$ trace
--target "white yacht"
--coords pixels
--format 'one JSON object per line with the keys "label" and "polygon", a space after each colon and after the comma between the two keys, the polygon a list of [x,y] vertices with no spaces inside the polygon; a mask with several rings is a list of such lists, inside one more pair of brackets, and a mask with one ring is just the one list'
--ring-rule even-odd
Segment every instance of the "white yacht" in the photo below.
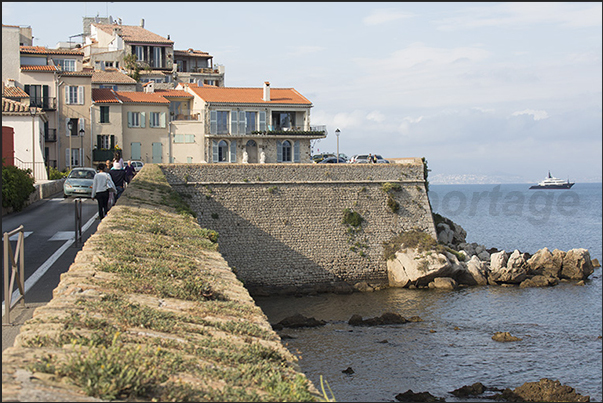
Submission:
{"label": "white yacht", "polygon": [[538,183],[538,185],[534,185],[529,188],[531,189],[570,189],[574,184],[569,181],[569,179],[565,181],[561,179],[553,177],[549,170],[548,177],[543,180],[543,181]]}

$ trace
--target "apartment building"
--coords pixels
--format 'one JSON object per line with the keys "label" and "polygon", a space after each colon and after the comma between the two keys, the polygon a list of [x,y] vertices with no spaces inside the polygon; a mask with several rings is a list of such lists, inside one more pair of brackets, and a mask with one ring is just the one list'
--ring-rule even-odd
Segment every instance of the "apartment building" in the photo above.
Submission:
{"label": "apartment building", "polygon": [[224,82],[225,70],[223,65],[216,65],[214,68],[213,57],[209,53],[190,48],[186,50],[174,50],[174,56],[176,65],[176,69],[173,75],[174,82],[191,83],[195,83],[199,85],[211,85],[219,87],[224,87]]}

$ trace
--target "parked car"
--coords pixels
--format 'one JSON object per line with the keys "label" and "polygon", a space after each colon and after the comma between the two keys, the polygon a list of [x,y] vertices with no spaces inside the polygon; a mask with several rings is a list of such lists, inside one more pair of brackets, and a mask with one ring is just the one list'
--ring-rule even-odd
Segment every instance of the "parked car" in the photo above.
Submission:
{"label": "parked car", "polygon": [[[337,163],[337,158],[335,157],[328,157],[330,158],[326,158],[319,162],[320,164],[327,163]],[[344,158],[340,157],[339,159],[339,163],[346,163],[346,161]]]}
{"label": "parked car", "polygon": [[377,163],[389,163],[389,161],[385,159],[380,155],[375,155],[375,156],[377,159]]}
{"label": "parked car", "polygon": [[321,154],[317,154],[312,156],[312,159],[314,163],[319,163],[323,160],[327,158],[333,157],[334,159],[335,155],[331,153],[323,153]]}
{"label": "parked car", "polygon": [[92,187],[93,182],[96,171],[95,169],[86,167],[79,167],[77,168],[73,168],[68,175],[64,183],[63,188],[64,197],[67,198],[70,196],[82,196],[91,197]]}
{"label": "parked car", "polygon": [[141,170],[144,164],[142,161],[136,160],[132,160],[131,163],[135,170],[137,172]]}
{"label": "parked car", "polygon": [[[351,163],[369,163],[369,155],[367,154],[360,154],[352,156],[348,162]],[[380,155],[374,154],[376,155],[371,155],[371,156],[376,158],[376,162],[379,163],[389,163],[389,161],[385,159]]]}

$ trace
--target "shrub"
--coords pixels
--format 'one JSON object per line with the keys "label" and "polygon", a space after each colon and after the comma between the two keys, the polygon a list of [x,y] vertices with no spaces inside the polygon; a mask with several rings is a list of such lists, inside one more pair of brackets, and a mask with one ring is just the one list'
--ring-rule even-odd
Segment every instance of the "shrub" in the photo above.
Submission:
{"label": "shrub", "polygon": [[13,166],[3,166],[2,171],[2,204],[4,208],[12,207],[16,211],[21,211],[29,197],[35,190],[34,184],[35,180],[31,175],[31,169],[23,170]]}
{"label": "shrub", "polygon": [[49,169],[49,180],[56,180],[65,178],[68,176],[68,172],[64,171],[63,172],[58,170],[57,168],[51,167]]}
{"label": "shrub", "polygon": [[395,183],[387,182],[382,184],[382,189],[384,192],[389,193],[392,191],[399,191],[401,190],[401,186],[399,183]]}
{"label": "shrub", "polygon": [[343,214],[343,223],[349,225],[353,227],[359,227],[361,224],[363,220],[359,213],[355,212],[348,208],[345,208]]}
{"label": "shrub", "polygon": [[400,205],[390,194],[388,197],[387,204],[391,211],[395,213],[399,211]]}

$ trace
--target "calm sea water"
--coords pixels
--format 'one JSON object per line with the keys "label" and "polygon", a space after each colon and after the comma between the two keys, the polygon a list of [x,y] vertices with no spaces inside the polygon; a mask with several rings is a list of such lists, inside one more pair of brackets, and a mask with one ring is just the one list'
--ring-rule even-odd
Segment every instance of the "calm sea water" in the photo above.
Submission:
{"label": "calm sea water", "polygon": [[[601,269],[597,268],[585,286],[566,283],[548,288],[471,287],[454,291],[390,289],[377,292],[346,295],[325,294],[316,296],[255,298],[272,324],[296,313],[328,321],[327,325],[319,328],[287,329],[281,333],[293,338],[282,340],[292,352],[299,356],[301,369],[320,390],[320,377],[326,380],[338,402],[396,401],[395,395],[406,391],[427,392],[452,402],[461,401],[448,392],[479,381],[488,387],[513,388],[545,378],[554,379],[573,387],[581,394],[590,396],[592,401],[602,401],[602,283]],[[468,232],[467,241],[507,250],[533,253],[546,246],[550,249],[588,248],[592,257],[602,261],[602,184],[577,184],[570,190],[528,190],[528,184],[515,185],[430,185],[430,194],[433,210],[461,225]],[[366,328],[349,326],[347,322],[354,313],[366,318],[378,316],[386,312],[397,312],[406,317],[418,315],[424,322]],[[491,337],[496,331],[506,331],[524,340],[511,343],[494,342]],[[342,373],[348,366],[354,370],[353,374]]]}

